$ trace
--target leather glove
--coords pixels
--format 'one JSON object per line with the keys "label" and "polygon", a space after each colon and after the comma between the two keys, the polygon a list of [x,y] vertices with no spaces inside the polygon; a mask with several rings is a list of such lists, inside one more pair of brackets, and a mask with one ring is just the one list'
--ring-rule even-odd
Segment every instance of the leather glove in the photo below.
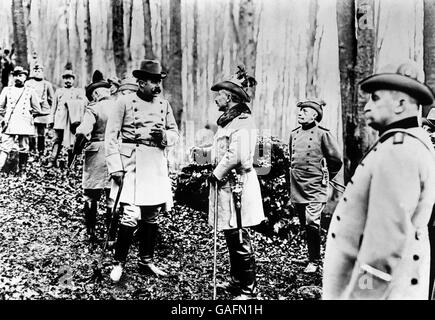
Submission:
{"label": "leather glove", "polygon": [[164,129],[159,127],[154,127],[156,128],[152,128],[150,134],[154,139],[155,142],[159,144],[162,144],[162,141],[165,139],[166,135],[165,131]]}
{"label": "leather glove", "polygon": [[54,125],[54,123],[52,122],[48,124],[47,128],[49,129],[53,129]]}
{"label": "leather glove", "polygon": [[110,177],[118,186],[122,184],[124,178],[125,172],[123,171],[118,171],[111,173]]}
{"label": "leather glove", "polygon": [[77,127],[80,125],[80,122],[75,122],[70,125],[70,129],[73,134],[77,133],[76,132]]}
{"label": "leather glove", "polygon": [[79,133],[75,135],[75,142],[73,148],[73,154],[81,154],[88,140],[84,134],[80,133]]}

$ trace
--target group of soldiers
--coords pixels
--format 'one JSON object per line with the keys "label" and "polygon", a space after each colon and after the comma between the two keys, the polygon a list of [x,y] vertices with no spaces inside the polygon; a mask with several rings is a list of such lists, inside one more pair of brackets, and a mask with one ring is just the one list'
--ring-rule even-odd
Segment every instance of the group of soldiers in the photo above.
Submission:
{"label": "group of soldiers", "polygon": [[[14,85],[4,88],[0,95],[1,126],[0,169],[5,164],[7,156],[14,147],[18,147],[20,169],[25,171],[29,150],[36,150],[36,158],[44,154],[46,129],[53,128],[55,135],[48,167],[55,167],[63,145],[67,147],[70,165],[79,154],[84,153],[82,187],[85,201],[83,211],[89,241],[96,241],[96,226],[99,200],[104,194],[106,201],[105,223],[109,247],[114,249],[114,263],[110,275],[113,282],[121,281],[135,232],[139,242],[139,271],[163,277],[169,274],[154,264],[159,213],[170,210],[173,205],[165,148],[175,145],[179,138],[179,131],[169,102],[161,96],[162,82],[167,76],[157,60],[144,60],[131,76],[122,80],[106,79],[97,69],[85,90],[74,87],[75,74],[70,69],[62,74],[63,86],[54,93],[51,84],[44,79],[43,68],[40,64],[33,65],[29,80],[27,71],[18,65],[13,71]],[[427,299],[432,291],[433,273],[429,235],[433,234],[432,209],[435,202],[435,152],[429,135],[420,125],[418,118],[420,105],[432,105],[434,98],[432,91],[417,79],[418,74],[414,65],[407,63],[392,72],[376,74],[362,81],[360,89],[371,95],[363,112],[368,124],[379,132],[379,138],[362,160],[346,189],[333,215],[328,234],[323,269],[323,299]],[[256,80],[240,68],[234,76],[214,84],[210,89],[216,93],[215,102],[222,115],[217,119],[217,130],[210,145],[192,148],[192,154],[206,155],[215,167],[207,179],[210,186],[209,203],[209,224],[224,234],[229,255],[230,267],[229,281],[217,284],[217,288],[231,292],[236,299],[255,299],[258,295],[255,254],[248,228],[259,224],[265,219],[259,182],[253,166],[257,139],[257,130],[249,103],[248,88],[256,85]],[[290,156],[289,175],[291,204],[300,220],[308,250],[306,273],[316,272],[321,264],[321,216],[328,198],[330,182],[342,168],[342,153],[329,130],[319,125],[323,117],[325,104],[316,98],[298,102],[298,127],[291,131],[289,145]],[[435,111],[423,123],[428,131],[435,129]]]}

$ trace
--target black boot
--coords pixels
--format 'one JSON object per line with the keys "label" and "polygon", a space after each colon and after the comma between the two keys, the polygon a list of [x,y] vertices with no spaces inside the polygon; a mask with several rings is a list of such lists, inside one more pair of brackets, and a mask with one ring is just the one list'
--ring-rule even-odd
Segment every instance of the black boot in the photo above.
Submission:
{"label": "black boot", "polygon": [[45,137],[43,136],[38,136],[37,145],[39,156],[40,157],[42,157],[44,155],[45,149]]}
{"label": "black boot", "polygon": [[97,207],[97,203],[96,201],[92,201],[90,207],[88,201],[85,201],[84,207],[85,223],[90,242],[95,242],[97,239],[95,232],[96,223]]}
{"label": "black boot", "polygon": [[306,225],[306,235],[307,245],[308,249],[309,263],[305,270],[306,273],[313,273],[317,271],[318,264],[320,260],[320,246],[321,244],[320,229],[318,226],[310,225]]}
{"label": "black boot", "polygon": [[29,155],[28,153],[20,152],[19,155],[19,171],[20,175],[24,177],[26,176],[27,168],[27,164]]}
{"label": "black boot", "polygon": [[225,230],[225,235],[230,255],[231,269],[231,281],[235,290],[230,293],[237,295],[235,299],[240,300],[256,299],[257,295],[255,258],[249,235],[247,229],[242,229],[242,242],[240,242],[239,231],[238,229]]}
{"label": "black boot", "polygon": [[62,145],[59,143],[55,143],[52,148],[51,154],[49,162],[46,168],[57,167],[57,160],[62,148]]}
{"label": "black boot", "polygon": [[134,227],[126,226],[121,224],[119,228],[118,235],[118,239],[115,246],[115,256],[114,254],[115,263],[110,275],[111,281],[118,282],[122,275],[124,267],[133,238]]}
{"label": "black boot", "polygon": [[67,151],[68,157],[68,162],[66,163],[71,164],[74,157],[74,154],[72,149],[68,149]]}
{"label": "black boot", "polygon": [[30,136],[29,139],[29,151],[30,153],[34,153],[36,150],[36,137],[34,136]]}
{"label": "black boot", "polygon": [[156,243],[157,237],[158,225],[155,223],[147,223],[141,220],[139,222],[139,257],[140,259],[139,264],[139,268],[141,272],[153,274],[153,275],[165,277],[169,275],[154,265],[153,261],[154,251]]}
{"label": "black boot", "polygon": [[[110,251],[112,249],[115,243],[116,239],[117,232],[118,230],[120,217],[122,208],[115,211],[110,218],[110,221],[107,221],[106,223],[108,235],[108,242],[107,247]],[[112,209],[108,209],[106,213],[107,214],[112,213]]]}

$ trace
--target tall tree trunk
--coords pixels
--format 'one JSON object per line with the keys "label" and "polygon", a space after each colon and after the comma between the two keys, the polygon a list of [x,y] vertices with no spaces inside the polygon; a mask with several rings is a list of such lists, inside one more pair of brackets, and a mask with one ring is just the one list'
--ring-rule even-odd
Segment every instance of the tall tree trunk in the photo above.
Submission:
{"label": "tall tree trunk", "polygon": [[[86,72],[88,80],[92,79],[93,67],[93,63],[92,42],[92,32],[91,25],[90,12],[89,1],[92,1],[90,0],[85,0],[85,17],[86,15],[85,24],[85,38],[84,40],[86,44],[85,49],[85,56]],[[84,81],[85,83],[88,81]]]}
{"label": "tall tree trunk", "polygon": [[198,0],[194,0],[193,19],[193,32],[192,55],[192,71],[191,69],[192,74],[193,96],[194,101],[198,101],[198,91],[199,91],[197,87],[199,74],[198,73],[198,62],[199,64],[198,57],[198,4]]}
{"label": "tall tree trunk", "polygon": [[[435,1],[431,0],[424,0],[424,41],[424,63],[425,81],[428,86],[435,92],[435,31]],[[423,106],[423,116],[426,117],[429,111],[431,106]]]}
{"label": "tall tree trunk", "polygon": [[23,68],[28,68],[28,55],[27,44],[26,25],[25,21],[23,4],[22,0],[12,0],[12,16],[13,26],[14,40],[15,60],[16,64],[25,67]]}
{"label": "tall tree trunk", "polygon": [[[369,76],[373,73],[374,69],[375,42],[376,40],[373,13],[374,15],[374,0],[357,0],[356,5],[357,31],[356,29],[357,39],[357,60],[355,70],[355,87],[363,79]],[[363,109],[367,101],[366,95],[360,90],[355,90],[356,96],[357,108],[355,116],[355,141],[353,139],[354,147],[351,154],[348,149],[348,155],[351,161],[350,172],[353,173],[359,161],[370,146],[374,139],[374,135],[373,130],[366,125]]]}
{"label": "tall tree trunk", "polygon": [[[239,45],[239,51],[241,55],[239,59],[246,67],[247,73],[253,75],[255,71],[256,57],[256,53],[257,43],[255,31],[255,9],[254,5],[253,0],[242,0],[240,4],[239,19],[239,28],[238,37],[240,42]],[[255,92],[254,88],[249,88],[247,93],[251,96],[252,100]]]}
{"label": "tall tree trunk", "polygon": [[114,55],[116,71],[117,76],[124,77],[127,69],[126,64],[124,48],[124,24],[123,17],[124,19],[123,4],[123,0],[112,0],[112,25],[113,23],[112,35]]}
{"label": "tall tree trunk", "polygon": [[145,54],[145,58],[148,59],[154,59],[155,57],[152,44],[152,35],[151,30],[152,26],[151,22],[151,18],[150,1],[148,0],[143,0],[144,20],[144,31],[145,33],[144,38]]}
{"label": "tall tree trunk", "polygon": [[344,163],[344,179],[346,183],[353,174],[351,167],[354,168],[356,165],[351,163],[357,161],[362,152],[358,148],[358,141],[356,141],[355,130],[358,123],[358,115],[355,98],[355,73],[354,71],[357,61],[356,53],[357,43],[355,36],[355,5],[354,1],[339,0],[337,3],[337,24],[338,32],[339,54],[340,81],[341,95],[342,113],[344,152],[343,151]]}

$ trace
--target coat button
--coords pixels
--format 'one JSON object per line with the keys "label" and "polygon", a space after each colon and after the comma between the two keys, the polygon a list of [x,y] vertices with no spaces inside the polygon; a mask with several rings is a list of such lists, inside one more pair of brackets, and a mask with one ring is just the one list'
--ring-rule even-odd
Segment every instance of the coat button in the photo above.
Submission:
{"label": "coat button", "polygon": [[161,121],[164,121],[163,117],[162,119],[161,117]]}
{"label": "coat button", "polygon": [[131,101],[134,103],[137,101],[134,99]]}
{"label": "coat button", "polygon": [[418,284],[418,280],[416,278],[412,278],[414,279],[411,279],[411,284],[414,285]]}
{"label": "coat button", "polygon": [[311,131],[312,135],[314,132],[315,131]]}
{"label": "coat button", "polygon": [[413,260],[417,261],[418,259],[419,261],[419,256],[418,255],[414,255],[413,258]]}
{"label": "coat button", "polygon": [[312,138],[309,138],[309,140],[312,140]]}
{"label": "coat button", "polygon": [[136,108],[133,110],[136,112],[139,110]]}
{"label": "coat button", "polygon": [[339,222],[341,218],[339,218],[341,217],[337,215],[336,218]]}
{"label": "coat button", "polygon": [[343,201],[346,202],[347,200],[347,198],[345,197],[343,197]]}
{"label": "coat button", "polygon": [[165,111],[161,110],[161,114],[162,113]]}
{"label": "coat button", "polygon": [[331,233],[331,237],[334,238],[335,238],[335,233]]}
{"label": "coat button", "polygon": [[310,148],[310,145],[308,145],[308,148]]}
{"label": "coat button", "polygon": [[307,153],[307,156],[311,155],[309,154],[311,153]]}
{"label": "coat button", "polygon": [[160,104],[162,104],[162,101],[160,101]]}

